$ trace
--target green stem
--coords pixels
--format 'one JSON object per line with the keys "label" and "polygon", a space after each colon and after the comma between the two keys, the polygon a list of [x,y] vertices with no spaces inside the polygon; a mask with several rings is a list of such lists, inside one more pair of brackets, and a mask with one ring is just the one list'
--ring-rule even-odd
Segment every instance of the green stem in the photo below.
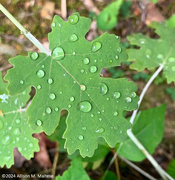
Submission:
{"label": "green stem", "polygon": [[34,36],[29,32],[15,19],[2,5],[1,3],[0,5],[0,10],[10,19],[12,23],[14,23],[21,32],[23,34],[39,49],[41,49],[39,50],[49,56],[50,55],[50,51],[47,50]]}

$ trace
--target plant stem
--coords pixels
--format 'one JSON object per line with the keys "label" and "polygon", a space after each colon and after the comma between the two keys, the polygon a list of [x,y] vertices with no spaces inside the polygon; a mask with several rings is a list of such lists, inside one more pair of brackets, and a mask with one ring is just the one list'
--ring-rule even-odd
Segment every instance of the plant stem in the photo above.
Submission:
{"label": "plant stem", "polygon": [[37,47],[40,51],[44,53],[48,56],[50,55],[50,51],[47,50],[34,36],[29,32],[15,19],[2,5],[1,3],[0,6],[0,10],[10,19],[12,23],[14,23],[21,32],[23,34]]}

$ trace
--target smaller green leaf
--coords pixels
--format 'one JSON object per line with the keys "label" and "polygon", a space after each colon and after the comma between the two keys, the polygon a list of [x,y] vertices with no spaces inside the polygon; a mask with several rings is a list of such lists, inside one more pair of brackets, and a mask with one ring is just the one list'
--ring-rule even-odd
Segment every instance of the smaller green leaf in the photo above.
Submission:
{"label": "smaller green leaf", "polygon": [[117,22],[117,16],[119,12],[119,10],[123,2],[123,0],[118,0],[114,2],[109,5],[101,12],[97,18],[97,25],[99,29],[106,31],[112,29],[116,26]]}
{"label": "smaller green leaf", "polygon": [[[133,126],[132,131],[137,138],[143,145],[148,151],[148,152],[152,154],[157,146],[160,142],[162,140],[164,129],[164,120],[166,107],[165,104],[164,104],[159,107],[153,108],[146,110],[142,111],[137,117]],[[124,142],[120,149],[119,153],[121,156],[126,158],[132,161],[141,161],[146,158],[145,157],[141,151],[129,138],[128,140]]]}
{"label": "smaller green leaf", "polygon": [[68,170],[64,172],[62,176],[58,176],[57,175],[56,180],[90,180],[90,179],[83,167],[82,162],[80,157],[78,157],[79,158],[75,158],[73,161],[72,159],[71,165],[68,169]]}
{"label": "smaller green leaf", "polygon": [[174,178],[175,178],[175,159],[173,159],[169,164],[168,166],[167,173]]}

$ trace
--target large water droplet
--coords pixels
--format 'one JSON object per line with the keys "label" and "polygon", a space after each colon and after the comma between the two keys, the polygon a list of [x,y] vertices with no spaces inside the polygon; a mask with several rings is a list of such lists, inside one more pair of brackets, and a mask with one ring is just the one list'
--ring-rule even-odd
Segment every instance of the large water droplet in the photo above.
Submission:
{"label": "large water droplet", "polygon": [[95,73],[97,71],[97,67],[95,66],[91,66],[90,68],[90,72],[93,73]]}
{"label": "large water droplet", "polygon": [[117,99],[121,96],[120,92],[114,92],[114,98]]}
{"label": "large water droplet", "polygon": [[52,111],[50,107],[47,107],[46,109],[46,113],[49,114],[51,114]]}
{"label": "large water droplet", "polygon": [[86,86],[84,85],[80,85],[81,90],[84,91],[86,90]]}
{"label": "large water droplet", "polygon": [[99,133],[103,133],[105,131],[104,128],[101,127],[99,128],[94,132]]}
{"label": "large water droplet", "polygon": [[118,112],[116,110],[114,113],[114,116],[117,116],[118,114]]}
{"label": "large water droplet", "polygon": [[57,60],[59,60],[63,59],[65,55],[64,51],[61,47],[57,47],[53,50],[52,55],[52,57]]}
{"label": "large water droplet", "polygon": [[106,84],[102,83],[100,83],[100,93],[103,95],[107,94],[108,90],[108,88]]}
{"label": "large water droplet", "polygon": [[3,129],[4,125],[3,121],[1,119],[0,121],[0,130]]}
{"label": "large water droplet", "polygon": [[49,96],[50,99],[53,100],[57,97],[56,96],[54,93],[50,93]]}
{"label": "large water droplet", "polygon": [[74,42],[78,40],[78,38],[76,34],[72,34],[69,38],[69,41]]}
{"label": "large water droplet", "polygon": [[79,19],[79,16],[75,14],[71,16],[69,16],[68,21],[69,23],[73,25],[77,23],[78,23]]}
{"label": "large water droplet", "polygon": [[70,97],[70,101],[72,102],[76,99],[74,97]]}
{"label": "large water droplet", "polygon": [[9,135],[7,135],[2,138],[2,143],[6,145],[11,143],[12,139],[13,138]]}
{"label": "large water droplet", "polygon": [[32,52],[30,55],[31,60],[36,60],[38,57],[39,56],[37,52]]}
{"label": "large water droplet", "polygon": [[132,100],[130,97],[126,97],[126,102],[131,102]]}
{"label": "large water droplet", "polygon": [[79,103],[79,107],[80,111],[85,112],[89,112],[90,111],[92,107],[90,103],[87,101],[83,101]]}
{"label": "large water droplet", "polygon": [[48,84],[52,84],[53,83],[53,79],[49,78],[48,80]]}
{"label": "large water droplet", "polygon": [[22,80],[20,80],[20,84],[23,85],[24,83],[24,81]]}
{"label": "large water droplet", "polygon": [[87,65],[88,63],[89,65],[90,60],[88,58],[84,58],[83,61],[83,63]]}
{"label": "large water droplet", "polygon": [[78,139],[82,141],[84,138],[84,136],[83,135],[79,135]]}
{"label": "large water droplet", "polygon": [[134,92],[132,92],[131,95],[131,97],[135,98],[136,97],[136,93]]}
{"label": "large water droplet", "polygon": [[37,120],[36,122],[37,126],[41,126],[42,125],[42,121],[41,120]]}
{"label": "large water droplet", "polygon": [[18,124],[20,124],[21,120],[19,119],[17,119],[14,121]]}
{"label": "large water droplet", "polygon": [[100,42],[94,42],[92,46],[92,47],[91,51],[94,52],[99,51],[97,50],[101,49],[102,45]]}
{"label": "large water droplet", "polygon": [[43,78],[45,76],[45,72],[43,70],[39,70],[38,72],[37,70],[37,77],[39,78]]}
{"label": "large water droplet", "polygon": [[168,60],[170,62],[175,62],[175,58],[173,57],[169,57]]}
{"label": "large water droplet", "polygon": [[87,128],[86,127],[82,127],[82,130],[86,130]]}

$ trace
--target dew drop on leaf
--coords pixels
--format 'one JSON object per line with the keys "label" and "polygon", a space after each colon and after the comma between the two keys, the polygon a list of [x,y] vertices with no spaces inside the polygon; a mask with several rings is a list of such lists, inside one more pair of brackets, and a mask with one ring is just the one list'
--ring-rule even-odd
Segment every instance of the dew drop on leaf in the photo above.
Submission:
{"label": "dew drop on leaf", "polygon": [[132,100],[130,97],[126,97],[126,102],[131,102]]}
{"label": "dew drop on leaf", "polygon": [[100,93],[103,95],[107,94],[108,90],[108,88],[106,84],[102,83],[100,83]]}
{"label": "dew drop on leaf", "polygon": [[120,92],[114,92],[114,98],[116,99],[120,98],[121,95]]}
{"label": "dew drop on leaf", "polygon": [[117,47],[117,52],[120,53],[121,53],[122,50],[121,47]]}
{"label": "dew drop on leaf", "polygon": [[83,135],[79,135],[78,139],[82,141],[84,138],[84,136]]}
{"label": "dew drop on leaf", "polygon": [[102,121],[102,118],[99,118],[99,121]]}
{"label": "dew drop on leaf", "polygon": [[90,68],[90,72],[93,73],[95,73],[97,71],[97,67],[95,66],[91,66]]}
{"label": "dew drop on leaf", "polygon": [[18,125],[21,121],[20,119],[16,119],[15,121]]}
{"label": "dew drop on leaf", "polygon": [[175,62],[175,58],[173,57],[169,57],[168,60],[170,62]]}
{"label": "dew drop on leaf", "polygon": [[82,127],[82,130],[86,130],[87,128],[86,127]]}
{"label": "dew drop on leaf", "polygon": [[37,70],[37,77],[39,78],[43,78],[45,76],[45,72],[43,70],[39,70],[38,72]]}
{"label": "dew drop on leaf", "polygon": [[41,67],[44,68],[46,66],[42,65]]}
{"label": "dew drop on leaf", "polygon": [[37,88],[39,90],[42,88],[41,85],[38,85]]}
{"label": "dew drop on leaf", "polygon": [[84,73],[84,69],[80,69],[82,70],[79,72]]}
{"label": "dew drop on leaf", "polygon": [[77,53],[75,52],[71,53],[74,55]]}
{"label": "dew drop on leaf", "polygon": [[119,36],[115,36],[116,39],[119,39]]}
{"label": "dew drop on leaf", "polygon": [[69,38],[70,43],[71,42],[74,42],[78,40],[78,38],[76,34],[72,34]]}
{"label": "dew drop on leaf", "polygon": [[104,128],[101,127],[99,128],[94,132],[99,133],[103,133],[105,131]]}
{"label": "dew drop on leaf", "polygon": [[11,143],[12,139],[11,135],[7,135],[2,138],[2,143],[6,145]]}
{"label": "dew drop on leaf", "polygon": [[29,147],[33,147],[33,143],[31,143],[30,142]]}
{"label": "dew drop on leaf", "polygon": [[92,46],[92,50],[90,51],[94,52],[99,51],[97,50],[101,49],[102,45],[100,42],[94,42]]}
{"label": "dew drop on leaf", "polygon": [[31,60],[36,60],[38,57],[39,56],[37,52],[32,52],[30,55]]}
{"label": "dew drop on leaf", "polygon": [[56,96],[54,93],[50,93],[49,96],[50,99],[53,100],[57,97]]}
{"label": "dew drop on leaf", "polygon": [[148,48],[145,52],[146,57],[149,58],[150,58],[151,54],[152,56],[152,51],[149,49]]}
{"label": "dew drop on leaf", "polygon": [[76,99],[74,97],[70,97],[70,101],[72,102]]}
{"label": "dew drop on leaf", "polygon": [[94,114],[91,114],[91,117],[94,117]]}
{"label": "dew drop on leaf", "polygon": [[140,39],[140,44],[145,44],[145,39]]}
{"label": "dew drop on leaf", "polygon": [[24,81],[22,80],[20,80],[20,84],[23,85],[24,83]]}
{"label": "dew drop on leaf", "polygon": [[49,78],[48,80],[48,84],[52,84],[53,83],[53,79]]}
{"label": "dew drop on leaf", "polygon": [[83,61],[83,62],[85,65],[89,64],[90,60],[88,58],[84,58]]}
{"label": "dew drop on leaf", "polygon": [[56,47],[52,52],[52,57],[57,60],[59,60],[63,59],[65,55],[64,50],[60,47]]}
{"label": "dew drop on leaf", "polygon": [[68,21],[69,23],[73,25],[77,23],[78,23],[79,19],[78,15],[74,14],[75,15],[69,16]]}
{"label": "dew drop on leaf", "polygon": [[51,25],[52,28],[56,27],[56,24],[53,22]]}
{"label": "dew drop on leaf", "polygon": [[117,56],[116,54],[115,59],[117,59],[118,61],[119,58],[118,54]]}
{"label": "dew drop on leaf", "polygon": [[136,93],[134,92],[132,92],[131,95],[134,99],[136,97]]}
{"label": "dew drop on leaf", "polygon": [[80,85],[81,90],[84,91],[86,90],[86,86],[84,85]]}
{"label": "dew drop on leaf", "polygon": [[36,122],[37,126],[41,126],[42,125],[42,121],[41,120],[37,120]]}
{"label": "dew drop on leaf", "polygon": [[79,103],[79,110],[83,112],[89,112],[90,111],[92,107],[90,103],[87,101],[83,101]]}
{"label": "dew drop on leaf", "polygon": [[69,105],[68,104],[68,108],[71,108],[73,106]]}
{"label": "dew drop on leaf", "polygon": [[13,132],[15,135],[20,135],[20,129],[19,128],[15,128]]}
{"label": "dew drop on leaf", "polygon": [[3,121],[0,119],[0,130],[3,129],[4,125]]}
{"label": "dew drop on leaf", "polygon": [[47,107],[46,109],[46,113],[49,114],[51,114],[52,111],[50,107]]}
{"label": "dew drop on leaf", "polygon": [[54,110],[57,112],[59,111],[59,108],[57,107],[56,106]]}
{"label": "dew drop on leaf", "polygon": [[118,112],[116,110],[114,113],[114,116],[117,116],[118,114]]}

